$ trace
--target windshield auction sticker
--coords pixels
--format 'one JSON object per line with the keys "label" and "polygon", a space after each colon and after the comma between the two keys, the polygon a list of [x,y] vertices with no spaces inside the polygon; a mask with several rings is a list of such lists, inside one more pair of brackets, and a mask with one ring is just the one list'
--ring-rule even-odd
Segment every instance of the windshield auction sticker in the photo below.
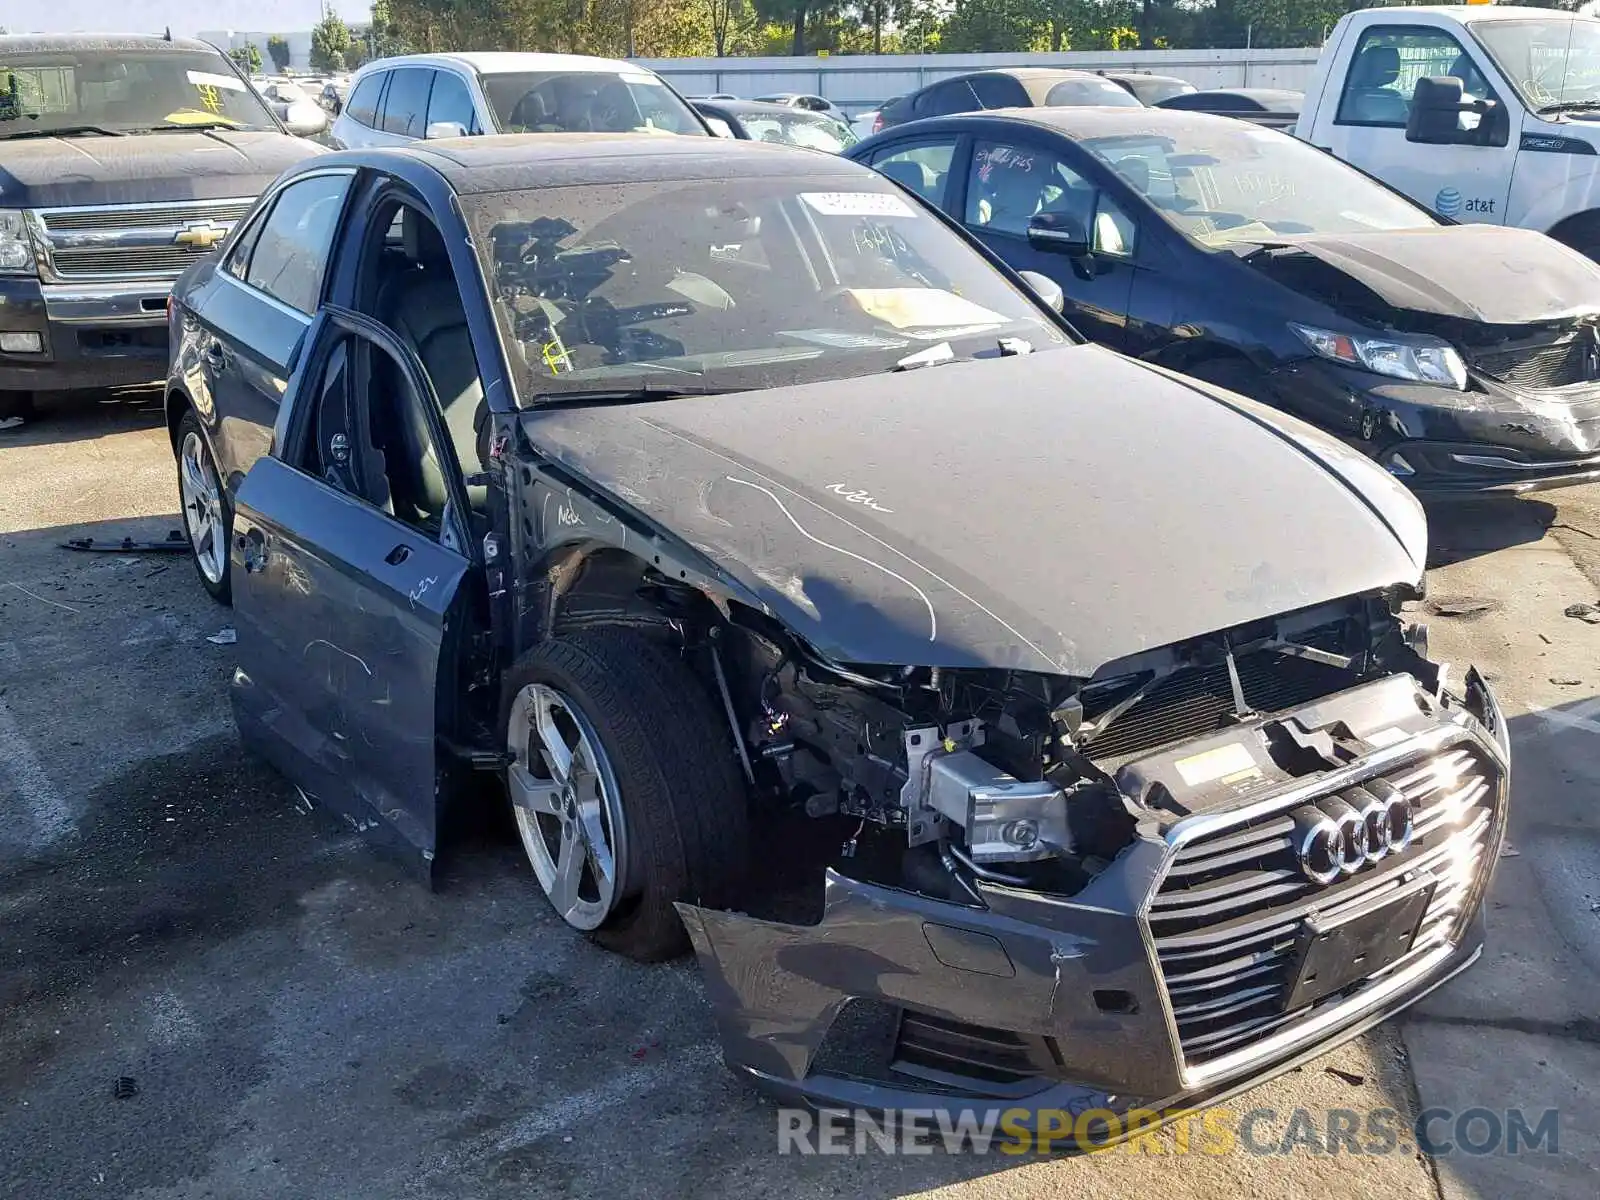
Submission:
{"label": "windshield auction sticker", "polygon": [[914,217],[916,213],[905,200],[896,195],[877,192],[830,192],[826,193],[800,193],[801,200],[818,213],[825,216]]}
{"label": "windshield auction sticker", "polygon": [[191,70],[186,72],[188,81],[198,87],[208,87],[241,92],[245,91],[245,85],[236,78],[213,73]]}

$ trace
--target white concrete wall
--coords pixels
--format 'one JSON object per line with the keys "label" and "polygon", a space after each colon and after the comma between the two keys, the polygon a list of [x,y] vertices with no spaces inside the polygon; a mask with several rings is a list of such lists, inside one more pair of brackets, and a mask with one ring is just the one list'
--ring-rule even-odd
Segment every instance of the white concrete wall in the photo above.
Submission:
{"label": "white concrete wall", "polygon": [[198,39],[211,43],[226,51],[242,48],[252,43],[256,45],[262,57],[263,71],[270,75],[276,69],[268,49],[268,40],[276,35],[287,40],[290,52],[289,68],[299,72],[309,72],[310,65],[311,32],[307,30],[297,31],[243,31],[223,30],[219,31],[200,31]]}
{"label": "white concrete wall", "polygon": [[1225,49],[998,54],[664,59],[640,60],[690,96],[723,91],[745,97],[784,91],[820,94],[849,109],[868,106],[917,89],[934,80],[968,71],[1007,66],[1055,66],[1076,69],[1133,69],[1182,78],[1202,88],[1249,86],[1301,90],[1308,84],[1320,51],[1316,48],[1264,50]]}

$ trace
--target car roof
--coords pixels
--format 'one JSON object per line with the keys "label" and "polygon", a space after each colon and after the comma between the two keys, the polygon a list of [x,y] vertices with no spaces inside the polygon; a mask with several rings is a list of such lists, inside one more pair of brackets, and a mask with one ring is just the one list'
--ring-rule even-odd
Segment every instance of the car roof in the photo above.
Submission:
{"label": "car roof", "polygon": [[997,67],[964,72],[931,82],[927,88],[954,79],[963,79],[978,76],[1006,76],[1022,81],[1040,81],[1101,80],[1106,78],[1091,71],[1048,67]]}
{"label": "car roof", "polygon": [[1189,81],[1178,77],[1131,70],[1129,71],[1114,71],[1094,72],[1105,78],[1117,81],[1123,80],[1165,83],[1188,84]]}
{"label": "car roof", "polygon": [[442,175],[455,192],[466,195],[550,186],[576,186],[658,181],[725,180],[736,176],[843,178],[874,182],[882,178],[870,169],[836,156],[780,144],[664,134],[569,134],[555,133],[484,136],[413,143],[403,146],[341,152],[315,157],[318,169],[347,164],[381,167],[383,161],[401,157],[424,163]]}
{"label": "car roof", "polygon": [[138,34],[94,33],[90,34],[0,34],[0,53],[42,53],[98,50],[109,51],[160,51],[221,53],[214,45],[194,39],[168,39],[161,36]]}
{"label": "car roof", "polygon": [[378,60],[362,68],[362,75],[399,66],[465,66],[482,75],[556,71],[610,73],[623,71],[648,76],[653,74],[649,69],[627,61],[582,55],[524,52],[450,52],[399,56]]}
{"label": "car roof", "polygon": [[1452,17],[1465,22],[1489,21],[1493,20],[1582,18],[1579,13],[1547,8],[1524,6],[1504,6],[1497,4],[1479,4],[1473,5],[1438,6],[1406,6],[1405,14],[1421,13]]}
{"label": "car roof", "polygon": [[1203,130],[1217,127],[1216,122],[1226,122],[1230,128],[1239,128],[1237,118],[1208,113],[1152,107],[1080,106],[1043,107],[999,109],[940,117],[900,125],[871,140],[873,144],[917,130],[943,125],[965,126],[988,120],[1028,124],[1054,132],[1073,140],[1120,135],[1179,133],[1186,129]]}
{"label": "car roof", "polygon": [[[1304,93],[1286,89],[1222,88],[1204,90],[1185,94],[1182,98],[1183,103],[1190,104],[1202,103],[1208,97],[1236,97],[1256,102],[1266,111],[1285,112],[1298,112],[1304,101]],[[1156,107],[1164,106],[1168,101],[1160,101]]]}

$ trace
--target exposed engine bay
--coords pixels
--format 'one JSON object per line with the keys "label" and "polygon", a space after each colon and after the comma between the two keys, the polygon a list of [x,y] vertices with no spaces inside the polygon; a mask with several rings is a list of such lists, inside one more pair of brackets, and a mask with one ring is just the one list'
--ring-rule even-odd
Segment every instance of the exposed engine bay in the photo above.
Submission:
{"label": "exposed engine bay", "polygon": [[[1237,802],[1242,792],[1342,765],[1365,751],[1349,728],[1309,729],[1287,711],[1394,672],[1410,672],[1429,692],[1441,689],[1440,672],[1417,651],[1426,633],[1398,622],[1386,597],[1342,600],[1123,659],[1085,680],[1015,671],[908,668],[847,669],[783,647],[775,636],[723,637],[711,643],[719,691],[742,742],[746,772],[759,790],[811,818],[834,819],[845,832],[838,856],[874,860],[906,886],[959,901],[977,878],[1060,894],[1076,893],[1128,846],[1141,826],[1149,835],[1192,813]],[[1265,754],[1205,739],[1247,725],[1259,727]]]}

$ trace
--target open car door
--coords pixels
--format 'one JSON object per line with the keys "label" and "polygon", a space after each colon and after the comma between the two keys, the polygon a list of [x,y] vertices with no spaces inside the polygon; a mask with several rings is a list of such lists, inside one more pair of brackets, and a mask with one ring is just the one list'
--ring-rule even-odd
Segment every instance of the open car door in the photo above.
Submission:
{"label": "open car door", "polygon": [[455,685],[451,630],[461,628],[457,606],[473,564],[469,555],[464,488],[426,376],[416,358],[389,330],[357,314],[329,308],[312,325],[282,406],[271,453],[253,465],[238,490],[232,555],[237,637],[233,706],[241,736],[299,787],[311,802],[337,809],[359,830],[373,830],[431,873],[441,791],[438,747],[439,691]]}

